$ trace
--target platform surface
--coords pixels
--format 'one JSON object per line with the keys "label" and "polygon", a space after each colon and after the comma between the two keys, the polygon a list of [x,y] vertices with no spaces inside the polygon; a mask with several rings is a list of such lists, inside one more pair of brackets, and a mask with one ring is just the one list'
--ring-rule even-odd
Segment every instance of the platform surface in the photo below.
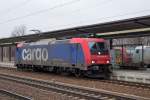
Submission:
{"label": "platform surface", "polygon": [[142,83],[146,83],[150,84],[150,70],[148,69],[146,70],[114,70],[113,73],[112,78],[114,79],[126,81],[137,82]]}
{"label": "platform surface", "polygon": [[0,62],[0,67],[6,67],[17,68],[14,66],[14,62]]}

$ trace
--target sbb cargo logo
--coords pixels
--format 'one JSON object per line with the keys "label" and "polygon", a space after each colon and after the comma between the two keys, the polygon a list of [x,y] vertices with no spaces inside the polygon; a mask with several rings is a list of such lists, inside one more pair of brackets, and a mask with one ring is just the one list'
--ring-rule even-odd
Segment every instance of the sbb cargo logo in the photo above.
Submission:
{"label": "sbb cargo logo", "polygon": [[43,61],[47,61],[48,59],[48,50],[45,48],[36,48],[32,49],[28,48],[27,49],[23,49],[22,54],[22,58],[23,60],[27,60],[31,61],[34,60]]}

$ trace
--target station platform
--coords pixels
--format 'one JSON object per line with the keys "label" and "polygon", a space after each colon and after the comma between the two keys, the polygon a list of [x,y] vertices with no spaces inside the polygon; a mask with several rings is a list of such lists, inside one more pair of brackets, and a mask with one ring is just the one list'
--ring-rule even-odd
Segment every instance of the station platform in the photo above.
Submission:
{"label": "station platform", "polygon": [[14,62],[0,62],[0,67],[6,67],[13,68],[17,68],[14,66]]}
{"label": "station platform", "polygon": [[141,83],[145,83],[150,84],[150,69],[144,70],[125,70],[121,69],[123,70],[119,69],[117,70],[113,70],[112,80],[113,79],[125,81],[136,82]]}

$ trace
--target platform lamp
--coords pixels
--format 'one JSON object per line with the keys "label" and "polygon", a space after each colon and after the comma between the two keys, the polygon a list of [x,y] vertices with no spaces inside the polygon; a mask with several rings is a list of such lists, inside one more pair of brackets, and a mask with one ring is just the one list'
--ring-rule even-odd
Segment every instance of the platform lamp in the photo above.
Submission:
{"label": "platform lamp", "polygon": [[[33,31],[36,35],[37,33],[38,38],[39,37],[42,35],[39,33],[42,33],[41,30],[37,29],[33,29],[28,31]],[[34,37],[34,42],[36,40]],[[31,42],[30,40],[29,42]],[[33,40],[32,41],[33,43]]]}
{"label": "platform lamp", "polygon": [[32,31],[36,33],[37,34],[41,33],[41,30],[35,29],[30,30],[28,31]]}

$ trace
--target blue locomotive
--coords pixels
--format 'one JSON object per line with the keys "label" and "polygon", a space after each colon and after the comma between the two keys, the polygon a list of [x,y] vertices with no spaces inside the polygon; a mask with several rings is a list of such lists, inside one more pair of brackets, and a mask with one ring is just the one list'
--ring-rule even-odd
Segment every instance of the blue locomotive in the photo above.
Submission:
{"label": "blue locomotive", "polygon": [[84,75],[88,76],[101,77],[109,77],[111,72],[110,56],[104,39],[84,38],[71,38],[73,39],[63,40],[46,40],[45,42],[39,41],[40,42],[26,43],[21,43],[17,45],[16,54],[16,64],[17,68],[22,69],[24,68],[29,69],[37,70],[39,69],[56,72],[59,73],[63,72],[72,73],[78,76]]}

